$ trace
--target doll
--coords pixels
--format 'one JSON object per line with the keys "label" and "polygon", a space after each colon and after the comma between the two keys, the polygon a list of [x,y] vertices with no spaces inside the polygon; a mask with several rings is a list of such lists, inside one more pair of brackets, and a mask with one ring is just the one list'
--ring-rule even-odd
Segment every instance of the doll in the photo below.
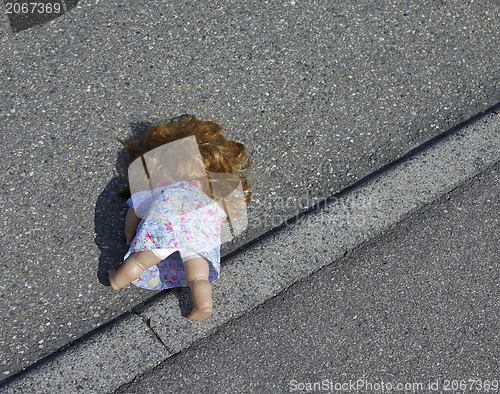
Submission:
{"label": "doll", "polygon": [[118,195],[128,199],[129,208],[125,221],[125,235],[129,249],[120,268],[109,272],[110,285],[117,290],[131,283],[139,287],[158,290],[185,286],[189,286],[193,301],[193,308],[188,319],[201,320],[208,318],[213,312],[211,281],[218,279],[220,272],[220,252],[221,240],[225,242],[231,238],[230,231],[237,235],[246,227],[246,203],[250,202],[252,182],[247,181],[245,174],[251,165],[251,159],[246,153],[244,145],[225,138],[219,125],[214,122],[198,120],[194,115],[183,119],[150,127],[144,138],[124,143],[125,148],[135,159],[129,168],[129,186]]}

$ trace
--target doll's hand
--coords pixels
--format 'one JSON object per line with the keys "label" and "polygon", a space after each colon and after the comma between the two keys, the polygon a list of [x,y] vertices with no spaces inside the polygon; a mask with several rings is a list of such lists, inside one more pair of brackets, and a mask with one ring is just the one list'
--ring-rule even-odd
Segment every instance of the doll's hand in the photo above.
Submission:
{"label": "doll's hand", "polygon": [[129,209],[126,216],[125,223],[125,235],[127,243],[127,246],[131,244],[136,234],[137,228],[141,220],[135,213],[134,209],[133,208],[129,208]]}
{"label": "doll's hand", "polygon": [[115,290],[119,290],[119,288],[115,285],[114,280],[115,274],[116,276],[116,270],[114,269],[110,269],[108,275],[109,275],[109,279],[111,287]]}
{"label": "doll's hand", "polygon": [[130,245],[132,242],[135,236],[135,233],[125,232],[125,234],[127,245]]}

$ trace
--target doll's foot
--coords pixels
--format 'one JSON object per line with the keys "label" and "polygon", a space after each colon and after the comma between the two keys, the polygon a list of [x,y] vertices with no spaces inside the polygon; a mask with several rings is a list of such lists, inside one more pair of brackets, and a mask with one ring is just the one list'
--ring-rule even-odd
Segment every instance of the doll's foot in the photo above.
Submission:
{"label": "doll's foot", "polygon": [[196,311],[195,307],[188,316],[188,319],[197,320],[204,320],[211,316],[214,310],[210,307],[206,307]]}
{"label": "doll's foot", "polygon": [[119,290],[120,288],[114,283],[113,279],[117,270],[113,269],[112,269],[110,270],[109,271],[109,279],[111,286],[114,290]]}

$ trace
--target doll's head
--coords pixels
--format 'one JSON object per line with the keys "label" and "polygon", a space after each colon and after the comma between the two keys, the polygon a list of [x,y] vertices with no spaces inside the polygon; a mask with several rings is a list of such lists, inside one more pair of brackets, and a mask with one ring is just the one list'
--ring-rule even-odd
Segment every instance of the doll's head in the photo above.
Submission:
{"label": "doll's head", "polygon": [[[252,185],[247,179],[245,174],[251,166],[251,159],[247,154],[243,144],[226,139],[223,134],[221,126],[214,122],[197,120],[194,115],[182,121],[156,125],[149,128],[144,138],[139,138],[132,141],[125,140],[124,146],[134,159],[162,145],[190,136],[195,136],[205,169],[208,174],[219,173],[228,173],[238,175],[241,181],[246,203],[250,201],[252,193],[248,191]],[[118,194],[123,198],[130,198],[130,190],[128,187]]]}

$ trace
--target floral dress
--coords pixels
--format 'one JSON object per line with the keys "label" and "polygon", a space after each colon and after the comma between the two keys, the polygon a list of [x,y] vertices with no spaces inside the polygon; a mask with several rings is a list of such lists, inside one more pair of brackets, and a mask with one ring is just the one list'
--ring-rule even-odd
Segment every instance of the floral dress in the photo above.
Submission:
{"label": "floral dress", "polygon": [[153,190],[135,193],[127,202],[142,219],[137,229],[136,235],[124,259],[128,259],[133,253],[153,249],[173,249],[173,253],[153,267],[146,269],[140,277],[132,283],[138,287],[157,290],[188,286],[183,264],[178,248],[190,248],[209,260],[209,282],[218,279],[220,274],[220,233],[221,223],[226,219],[226,213],[217,203],[203,192],[198,181],[193,180],[189,182],[179,182],[157,187]]}

